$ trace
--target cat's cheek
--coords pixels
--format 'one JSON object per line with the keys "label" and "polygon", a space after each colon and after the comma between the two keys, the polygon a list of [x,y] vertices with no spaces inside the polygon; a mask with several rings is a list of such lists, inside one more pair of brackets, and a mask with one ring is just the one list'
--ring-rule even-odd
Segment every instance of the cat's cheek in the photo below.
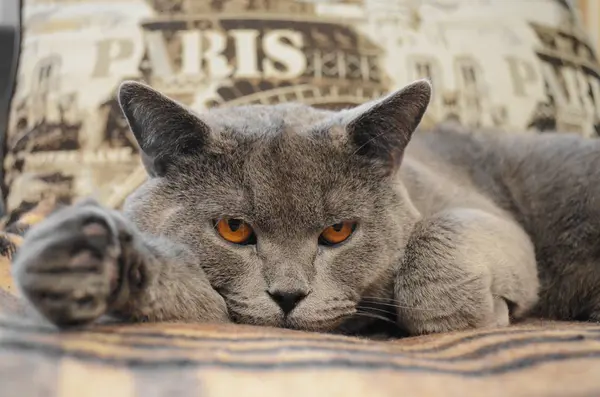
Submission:
{"label": "cat's cheek", "polygon": [[248,269],[254,269],[260,266],[260,260],[257,256],[255,246],[237,246],[234,244],[226,242],[217,236],[208,233],[191,243],[185,244],[192,248],[203,268],[209,277],[213,276],[222,279],[227,279],[236,280],[247,276]]}
{"label": "cat's cheek", "polygon": [[276,327],[285,327],[285,319],[281,311],[270,299],[263,296],[254,296],[253,298],[243,293],[239,294],[235,294],[235,297],[225,297],[229,312],[234,322],[241,324]]}
{"label": "cat's cheek", "polygon": [[[355,313],[355,302],[344,298],[343,295],[334,295],[326,294],[329,296],[324,296],[314,297],[303,302],[296,307],[285,320],[285,327],[307,331],[324,332],[329,332],[334,330]],[[324,292],[324,288],[320,291]]]}
{"label": "cat's cheek", "polygon": [[348,293],[359,295],[361,291],[368,287],[375,281],[380,279],[382,273],[386,272],[391,267],[387,247],[379,243],[379,241],[371,236],[366,235],[357,236],[353,241],[346,245],[338,248],[330,249],[326,252],[322,254],[320,259],[323,264],[317,267],[321,267],[331,280]]}

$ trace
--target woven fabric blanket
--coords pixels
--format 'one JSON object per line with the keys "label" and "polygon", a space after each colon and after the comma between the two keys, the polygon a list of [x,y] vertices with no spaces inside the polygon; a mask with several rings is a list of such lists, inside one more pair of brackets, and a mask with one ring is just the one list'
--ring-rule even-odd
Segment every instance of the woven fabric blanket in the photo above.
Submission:
{"label": "woven fabric blanket", "polygon": [[20,242],[20,233],[45,215],[46,208],[37,208],[23,215],[9,226],[0,238],[2,254],[0,264],[0,396],[33,396],[62,397],[111,396],[194,396],[223,397],[246,395],[266,397],[319,396],[551,396],[600,396],[600,324],[535,321],[500,329],[477,330],[387,341],[378,341],[259,327],[174,324],[102,325],[76,331],[61,332],[52,327],[34,323],[24,317],[10,277],[10,258]]}

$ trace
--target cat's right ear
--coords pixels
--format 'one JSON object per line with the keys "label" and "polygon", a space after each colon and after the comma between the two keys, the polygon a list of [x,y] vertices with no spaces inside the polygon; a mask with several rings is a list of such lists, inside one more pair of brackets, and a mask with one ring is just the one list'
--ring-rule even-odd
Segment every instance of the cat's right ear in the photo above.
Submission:
{"label": "cat's right ear", "polygon": [[142,160],[150,176],[163,176],[176,159],[198,153],[206,143],[210,130],[208,126],[186,108],[148,86],[138,82],[126,81],[121,84],[118,91],[118,100],[122,111],[140,147]]}
{"label": "cat's right ear", "polygon": [[401,163],[405,149],[409,142],[413,133],[419,124],[427,108],[431,97],[432,88],[430,82],[424,79],[416,81],[393,93],[381,99],[362,105],[343,113],[345,129],[353,145],[354,154],[366,157],[383,165],[388,173],[393,173]]}

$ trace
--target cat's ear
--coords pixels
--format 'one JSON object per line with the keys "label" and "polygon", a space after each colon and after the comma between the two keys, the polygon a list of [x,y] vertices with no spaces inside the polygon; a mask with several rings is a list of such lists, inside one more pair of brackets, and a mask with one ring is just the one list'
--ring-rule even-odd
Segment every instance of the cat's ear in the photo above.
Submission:
{"label": "cat's ear", "polygon": [[430,82],[426,80],[419,80],[381,99],[350,110],[345,126],[349,138],[355,148],[355,153],[372,158],[385,164],[391,173],[399,166],[405,149],[422,118],[429,104],[432,88]]}
{"label": "cat's ear", "polygon": [[200,152],[209,137],[210,128],[186,108],[146,85],[137,82],[127,81],[121,84],[118,91],[118,98],[121,109],[140,147],[142,160],[150,176],[163,176],[171,164],[179,158]]}

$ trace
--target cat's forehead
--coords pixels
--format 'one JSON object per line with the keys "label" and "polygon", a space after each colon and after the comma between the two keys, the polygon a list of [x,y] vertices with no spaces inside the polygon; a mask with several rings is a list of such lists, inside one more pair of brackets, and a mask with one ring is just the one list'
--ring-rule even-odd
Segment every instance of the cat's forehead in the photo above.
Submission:
{"label": "cat's forehead", "polygon": [[[349,153],[333,141],[327,132],[329,128],[320,129],[320,124],[337,113],[298,104],[283,104],[274,106],[251,106],[215,109],[201,116],[213,130],[213,139],[209,150],[217,151],[219,155],[210,157],[212,164],[204,163],[207,167],[197,174],[204,180],[197,186],[203,186],[201,196],[210,196],[210,200],[223,206],[230,212],[238,214],[261,225],[263,230],[282,230],[291,225],[310,227],[321,226],[323,222],[334,221],[340,217],[351,217],[366,206],[353,193],[361,192],[360,197],[365,197],[367,177],[354,166]],[[216,189],[205,189],[206,184]],[[234,204],[230,197],[237,197]]]}
{"label": "cat's forehead", "polygon": [[[250,184],[255,184],[256,191],[266,193],[272,191],[280,195],[284,191],[293,192],[297,195],[314,196],[316,191],[336,188],[337,182],[360,179],[365,175],[356,164],[359,159],[347,145],[342,126],[336,124],[336,116],[343,113],[320,109],[297,103],[286,103],[275,105],[254,105],[214,109],[201,117],[211,127],[213,137],[209,150],[219,153],[218,160],[222,165],[210,168],[222,179],[233,175],[235,181],[245,180]],[[307,189],[311,192],[302,195]]]}
{"label": "cat's forehead", "polygon": [[335,112],[314,108],[307,105],[296,103],[285,103],[274,105],[255,105],[215,108],[200,116],[211,126],[217,134],[222,131],[234,131],[239,134],[270,137],[279,134],[284,130],[293,131],[298,134],[302,134],[308,131],[310,127],[331,117]]}

